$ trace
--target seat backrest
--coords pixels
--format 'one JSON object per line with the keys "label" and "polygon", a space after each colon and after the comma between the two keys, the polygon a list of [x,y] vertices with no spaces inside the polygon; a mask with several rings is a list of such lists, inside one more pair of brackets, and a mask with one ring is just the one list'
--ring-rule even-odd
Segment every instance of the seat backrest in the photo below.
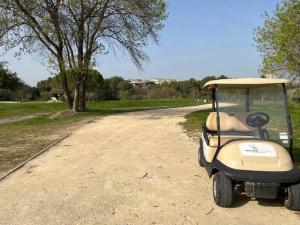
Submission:
{"label": "seat backrest", "polygon": [[[211,112],[207,118],[206,122],[206,126],[209,131],[213,131],[213,132],[217,131],[217,113],[215,112]],[[219,113],[220,121],[220,127],[221,131],[230,130],[231,130],[231,125],[226,121],[229,121],[229,115],[226,113],[221,112]]]}
{"label": "seat backrest", "polygon": [[[254,131],[255,129],[248,126],[245,121],[247,116],[245,113],[239,113],[234,116],[232,116],[224,112],[219,112],[220,122],[220,131],[238,131],[245,132]],[[206,122],[206,126],[208,130],[215,132],[217,131],[217,113],[215,112],[211,112],[208,117]]]}

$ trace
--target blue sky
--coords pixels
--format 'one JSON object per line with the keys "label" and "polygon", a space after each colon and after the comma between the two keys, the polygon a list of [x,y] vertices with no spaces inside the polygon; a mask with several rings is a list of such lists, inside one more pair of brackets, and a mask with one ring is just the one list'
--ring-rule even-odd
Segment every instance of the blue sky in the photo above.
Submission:
{"label": "blue sky", "polygon": [[[263,23],[261,16],[264,11],[272,12],[276,4],[279,0],[168,0],[169,10],[169,16],[166,22],[165,28],[161,33],[160,45],[157,46],[152,43],[145,49],[151,59],[150,63],[144,65],[144,71],[138,71],[131,61],[129,57],[121,51],[117,52],[117,56],[111,54],[97,57],[97,69],[106,77],[117,75],[126,78],[149,78],[153,77],[174,78],[183,80],[193,78],[200,79],[207,75],[218,75],[223,74],[234,77],[257,76],[261,57],[254,46],[253,35],[253,28]],[[33,55],[23,56],[20,60],[14,59],[12,52],[1,57],[1,59],[9,62],[9,68],[17,73],[23,80],[29,84],[34,85],[38,80],[45,79],[50,75],[50,71],[40,63],[37,57]]]}

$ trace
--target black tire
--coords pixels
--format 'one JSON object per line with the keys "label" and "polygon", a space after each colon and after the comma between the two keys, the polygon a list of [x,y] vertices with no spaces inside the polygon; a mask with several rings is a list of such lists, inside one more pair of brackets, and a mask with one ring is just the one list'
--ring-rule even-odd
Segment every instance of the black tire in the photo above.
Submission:
{"label": "black tire", "polygon": [[200,140],[200,146],[198,152],[198,162],[200,167],[204,167],[204,162],[203,147],[202,140]]}
{"label": "black tire", "polygon": [[219,172],[215,174],[213,180],[213,195],[215,203],[219,206],[224,207],[229,207],[232,205],[233,201],[233,188],[232,181],[224,174],[220,172]]}
{"label": "black tire", "polygon": [[298,211],[300,211],[300,183],[298,184],[292,185],[287,188],[287,192],[286,199],[284,203],[285,207],[291,210]]}

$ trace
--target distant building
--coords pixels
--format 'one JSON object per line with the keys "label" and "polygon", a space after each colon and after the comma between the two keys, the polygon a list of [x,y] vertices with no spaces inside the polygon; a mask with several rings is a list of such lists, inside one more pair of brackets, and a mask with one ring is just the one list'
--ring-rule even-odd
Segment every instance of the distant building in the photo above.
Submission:
{"label": "distant building", "polygon": [[130,79],[127,81],[135,87],[148,88],[154,87],[156,85],[160,85],[164,83],[169,83],[179,81],[175,79],[165,79],[157,78],[154,78],[150,79]]}
{"label": "distant building", "polygon": [[129,79],[128,82],[135,87],[142,87],[143,83],[144,82],[140,79]]}
{"label": "distant building", "polygon": [[160,85],[164,83],[169,83],[178,81],[175,79],[165,79],[157,78],[153,78],[148,81],[150,81],[158,85]]}

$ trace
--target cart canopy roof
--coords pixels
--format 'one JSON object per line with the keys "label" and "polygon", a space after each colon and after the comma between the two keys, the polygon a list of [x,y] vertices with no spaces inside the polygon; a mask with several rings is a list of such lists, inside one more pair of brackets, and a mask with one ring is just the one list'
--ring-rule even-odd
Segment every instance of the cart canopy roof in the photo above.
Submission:
{"label": "cart canopy roof", "polygon": [[204,86],[205,89],[211,89],[215,87],[216,84],[219,88],[240,88],[255,87],[272,85],[277,84],[285,84],[289,83],[289,80],[285,79],[278,79],[258,78],[237,78],[235,79],[226,79],[212,80],[207,82]]}

